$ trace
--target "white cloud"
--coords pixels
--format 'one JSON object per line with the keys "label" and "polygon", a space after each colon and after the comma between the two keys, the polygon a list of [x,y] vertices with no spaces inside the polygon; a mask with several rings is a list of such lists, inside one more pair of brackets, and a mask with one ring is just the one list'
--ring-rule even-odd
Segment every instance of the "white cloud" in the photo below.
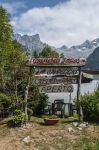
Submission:
{"label": "white cloud", "polygon": [[42,40],[47,43],[54,46],[58,47],[64,45],[64,44],[69,46],[80,43],[87,39],[91,40],[92,39],[99,37],[99,0],[71,0],[71,1],[59,4],[60,5],[55,6],[50,8],[51,7],[34,8],[20,15],[19,17],[13,18],[12,23],[12,25],[14,25],[15,32],[17,32],[23,34],[30,34],[30,35],[39,33]]}

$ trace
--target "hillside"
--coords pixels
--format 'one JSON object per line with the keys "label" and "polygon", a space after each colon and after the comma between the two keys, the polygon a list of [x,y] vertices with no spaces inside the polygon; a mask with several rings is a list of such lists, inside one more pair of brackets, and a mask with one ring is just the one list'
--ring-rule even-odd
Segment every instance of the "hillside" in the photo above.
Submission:
{"label": "hillside", "polygon": [[99,70],[99,47],[97,47],[92,54],[91,53],[87,59],[87,66],[86,64],[85,69],[90,70]]}

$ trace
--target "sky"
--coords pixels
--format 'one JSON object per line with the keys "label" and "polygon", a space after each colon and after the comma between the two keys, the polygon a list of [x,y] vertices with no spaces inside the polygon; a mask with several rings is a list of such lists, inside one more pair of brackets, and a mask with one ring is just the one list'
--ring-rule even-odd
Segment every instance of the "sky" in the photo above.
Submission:
{"label": "sky", "polygon": [[41,39],[41,41],[45,42],[51,46],[60,47],[63,45],[67,45],[69,47],[73,45],[77,45],[82,43],[86,40],[92,40],[98,38],[99,38],[99,0],[19,0],[0,0],[0,5],[1,5],[8,10],[8,11],[11,15],[11,23],[13,27],[15,33],[18,33],[23,35],[26,34],[30,35],[39,34]]}

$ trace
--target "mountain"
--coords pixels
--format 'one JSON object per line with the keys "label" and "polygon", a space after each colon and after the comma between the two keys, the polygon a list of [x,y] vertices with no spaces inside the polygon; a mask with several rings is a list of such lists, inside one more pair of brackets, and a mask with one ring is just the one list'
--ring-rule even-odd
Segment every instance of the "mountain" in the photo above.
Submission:
{"label": "mountain", "polygon": [[[94,50],[95,48],[99,46],[99,38],[91,41],[87,40],[83,43],[80,45],[75,45],[71,47],[70,48],[65,45],[61,46],[63,47],[57,48],[50,46],[53,50],[55,50],[60,53],[62,53],[66,56],[64,57],[83,57],[87,58]],[[30,36],[26,35],[21,36],[20,34],[14,34],[12,38],[15,40],[16,39],[19,43],[23,45],[24,48],[27,49],[27,53],[31,55],[33,55],[33,52],[36,51],[37,53],[41,52],[41,51],[44,47],[48,45],[49,44],[43,43],[40,39],[40,38],[39,34],[34,35]]]}
{"label": "mountain", "polygon": [[48,44],[46,44],[42,42],[41,41],[39,35],[39,34],[34,35],[30,36],[26,35],[21,36],[20,34],[14,34],[12,38],[13,40],[17,40],[21,45],[22,43],[22,45],[26,50],[27,48],[27,51],[31,56],[35,50],[38,54],[44,47]]}
{"label": "mountain", "polygon": [[80,45],[73,46],[69,48],[66,46],[65,45],[59,48],[58,49],[59,53],[63,53],[66,55],[64,56],[71,57],[83,57],[87,58],[94,50],[95,48],[99,46],[99,38],[91,41],[87,40],[83,43]]}
{"label": "mountain", "polygon": [[97,47],[92,54],[89,55],[87,59],[87,63],[85,67],[85,69],[90,70],[99,70],[99,47]]}

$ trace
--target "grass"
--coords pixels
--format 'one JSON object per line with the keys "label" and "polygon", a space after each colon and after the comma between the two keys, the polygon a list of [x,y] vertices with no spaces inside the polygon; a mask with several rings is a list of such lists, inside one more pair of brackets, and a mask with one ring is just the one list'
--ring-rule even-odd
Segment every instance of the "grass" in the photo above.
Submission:
{"label": "grass", "polygon": [[89,138],[91,137],[88,138],[84,137],[80,139],[73,145],[73,150],[80,150],[78,149],[83,150],[99,150],[99,139]]}

